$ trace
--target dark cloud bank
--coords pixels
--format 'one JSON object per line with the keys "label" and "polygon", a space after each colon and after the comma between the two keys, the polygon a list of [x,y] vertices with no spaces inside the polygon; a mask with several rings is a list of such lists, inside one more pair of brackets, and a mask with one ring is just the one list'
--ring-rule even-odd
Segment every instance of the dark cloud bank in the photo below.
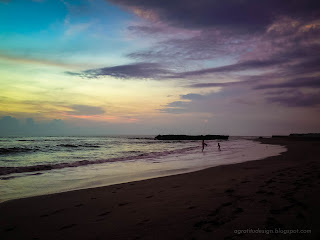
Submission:
{"label": "dark cloud bank", "polygon": [[[59,136],[89,134],[103,134],[102,129],[91,129],[87,127],[83,128],[69,123],[67,123],[60,119],[55,119],[44,121],[36,121],[32,118],[20,119],[10,116],[4,116],[0,118],[0,136]],[[68,106],[71,110],[66,112],[67,115],[74,116],[87,116],[100,115],[106,113],[102,107],[98,107],[85,105],[72,105]]]}
{"label": "dark cloud bank", "polygon": [[111,124],[109,129],[104,126],[100,126],[97,124],[92,125],[92,123],[84,121],[81,121],[82,124],[78,125],[71,122],[67,122],[60,119],[56,119],[44,121],[37,121],[32,118],[22,119],[17,118],[10,116],[4,116],[0,118],[0,136],[97,136],[110,134],[110,128],[113,134]]}
{"label": "dark cloud bank", "polygon": [[58,119],[54,119],[50,121],[41,123],[35,121],[31,118],[29,118],[22,120],[9,116],[5,116],[0,119],[0,136],[23,136],[27,135],[33,136],[37,135],[44,136],[59,136],[64,133],[66,129],[66,125],[63,121]]}

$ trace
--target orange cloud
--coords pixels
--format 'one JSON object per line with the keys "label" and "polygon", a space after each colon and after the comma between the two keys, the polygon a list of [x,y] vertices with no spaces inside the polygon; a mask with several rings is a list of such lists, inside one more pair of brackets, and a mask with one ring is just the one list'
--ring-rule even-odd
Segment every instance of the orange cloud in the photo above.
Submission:
{"label": "orange cloud", "polygon": [[62,116],[72,118],[83,119],[94,120],[98,121],[111,120],[116,119],[116,117],[109,116],[93,115],[76,115],[65,113],[61,113]]}
{"label": "orange cloud", "polygon": [[68,118],[80,119],[87,120],[103,122],[103,121],[116,122],[127,123],[134,122],[138,121],[138,119],[129,117],[130,118],[122,117],[111,116],[93,115],[73,115],[66,113],[61,113],[62,116]]}
{"label": "orange cloud", "polygon": [[160,20],[159,19],[159,17],[154,11],[150,10],[147,10],[137,7],[130,7],[128,8],[138,16],[147,20],[156,21]]}

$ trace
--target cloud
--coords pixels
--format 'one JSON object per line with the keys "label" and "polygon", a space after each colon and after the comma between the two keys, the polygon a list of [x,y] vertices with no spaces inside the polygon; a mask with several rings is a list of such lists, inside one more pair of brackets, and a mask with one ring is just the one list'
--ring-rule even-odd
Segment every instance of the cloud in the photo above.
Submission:
{"label": "cloud", "polygon": [[163,33],[163,29],[159,27],[155,26],[141,25],[137,25],[139,26],[130,26],[129,25],[128,30],[136,33],[143,33],[150,34]]}
{"label": "cloud", "polygon": [[304,0],[296,1],[286,0],[282,1],[274,0],[269,0],[253,1],[249,0],[237,1],[222,1],[200,0],[195,3],[194,0],[166,0],[162,1],[154,0],[108,0],[112,2],[130,9],[140,17],[153,21],[163,21],[168,22],[173,25],[185,28],[209,28],[213,27],[224,28],[228,28],[238,32],[251,32],[262,31],[273,22],[275,14],[281,16],[289,16],[295,18],[310,18],[310,15],[315,15],[319,13],[320,2],[316,0]]}
{"label": "cloud", "polygon": [[241,81],[237,82],[227,82],[211,83],[200,83],[189,85],[190,88],[204,88],[221,87],[226,87],[240,85],[247,84],[248,81]]}
{"label": "cloud", "polygon": [[67,23],[65,33],[65,35],[71,37],[69,36],[73,36],[85,31],[94,23],[89,22],[91,23],[81,23],[75,24]]}
{"label": "cloud", "polygon": [[[287,70],[292,74],[306,74],[319,73],[320,71],[319,66],[320,60],[319,56],[318,58],[314,58],[311,56],[309,57],[307,57],[303,60],[296,64],[289,66]],[[320,53],[320,51],[315,51],[316,54]]]}
{"label": "cloud", "polygon": [[[166,62],[179,69],[179,65],[184,66],[179,70],[184,70],[173,74],[172,78],[180,78],[192,81],[189,87],[196,88],[225,87],[246,86],[250,89],[259,89],[255,86],[262,85],[268,85],[272,84],[276,87],[277,83],[288,82],[298,77],[303,81],[302,78],[308,79],[309,75],[319,76],[320,72],[319,68],[320,60],[319,56],[320,52],[320,21],[315,18],[306,20],[297,20],[287,17],[275,17],[273,22],[267,28],[264,33],[241,35],[226,30],[224,31],[213,29],[202,32],[194,37],[179,39],[174,38],[157,43],[152,49],[142,50],[128,54],[131,58],[142,61],[162,62]],[[235,63],[231,64],[227,61],[223,64],[217,67],[207,67],[206,61],[221,59],[225,59],[227,57],[232,58]],[[254,71],[254,75],[248,75],[246,71]],[[219,81],[219,78],[224,78],[227,82]],[[294,86],[299,89],[299,83]],[[244,72],[248,76],[243,76]],[[190,71],[188,68],[195,69]]]}
{"label": "cloud", "polygon": [[3,53],[0,53],[0,60],[6,61],[19,64],[28,64],[41,65],[57,67],[65,67],[70,66],[68,67],[74,66],[71,64],[65,63],[57,61],[53,61],[45,59],[28,58],[29,57],[21,56],[16,56]]}
{"label": "cloud", "polygon": [[185,78],[215,73],[223,73],[236,72],[250,70],[262,69],[277,66],[285,61],[277,59],[273,59],[271,60],[254,60],[250,61],[240,62],[233,64],[220,67],[208,68],[194,71],[176,72],[162,68],[161,64],[153,63],[138,63],[126,65],[120,65],[118,66],[87,70],[79,73],[73,72],[66,72],[67,74],[72,75],[80,76],[89,78],[93,78],[103,76],[112,76],[112,77],[125,79],[130,78],[146,78],[157,79],[180,78]]}
{"label": "cloud", "polygon": [[19,121],[17,119],[13,118],[10,116],[5,116],[0,119],[0,126],[1,132],[6,131],[14,131],[19,128]]}
{"label": "cloud", "polygon": [[272,67],[279,66],[279,64],[281,64],[285,62],[285,60],[277,59],[270,59],[266,60],[255,60],[240,62],[233,64],[219,67],[209,68],[181,73],[176,76],[177,77],[183,78],[193,76],[199,76],[214,73],[223,73],[236,72],[250,70],[254,70]]}
{"label": "cloud", "polygon": [[268,97],[267,96],[267,101],[271,103],[276,103],[284,106],[291,107],[310,107],[319,106],[320,104],[320,91],[318,91],[314,93],[304,93],[300,91],[296,90],[291,91],[275,92],[271,93],[276,96]]}
{"label": "cloud", "polygon": [[[252,41],[248,36],[244,35],[238,36],[235,40],[233,31],[222,31],[217,29],[203,30],[175,29],[171,31],[168,29],[172,28],[167,26],[167,30],[163,29],[153,33],[144,31],[144,35],[149,34],[149,37],[155,37],[160,40],[150,49],[145,49],[127,54],[128,57],[141,61],[145,61],[146,59],[155,61],[159,60],[172,62],[177,61],[192,61],[213,59],[217,57],[232,53],[233,57],[248,50],[248,46]],[[157,28],[158,23],[155,27]]]}
{"label": "cloud", "polygon": [[72,75],[77,75],[82,77],[93,78],[104,76],[110,76],[121,79],[136,78],[144,79],[147,78],[153,78],[157,79],[165,78],[171,74],[171,71],[163,68],[160,64],[154,63],[149,63],[143,62],[141,63],[136,63],[132,64],[115,66],[96,69],[90,69],[79,73],[71,72],[66,72],[67,74]]}
{"label": "cloud", "polygon": [[286,82],[274,84],[264,84],[254,87],[254,89],[262,89],[281,88],[298,88],[302,87],[307,88],[320,88],[320,77],[307,77],[303,78],[296,78]]}
{"label": "cloud", "polygon": [[163,113],[167,113],[178,114],[188,112],[188,102],[180,101],[176,101],[169,103],[162,108],[158,110]]}
{"label": "cloud", "polygon": [[[243,90],[237,89],[226,89],[225,91],[217,92],[210,92],[206,94],[190,93],[184,95],[180,95],[180,100],[171,102],[167,104],[160,109],[160,112],[177,114],[194,113],[220,114],[227,113],[234,113],[239,111],[239,101],[243,96],[244,93]],[[247,103],[251,101],[247,98],[243,98],[247,100]]]}
{"label": "cloud", "polygon": [[84,105],[73,105],[70,107],[74,110],[68,112],[69,115],[84,115],[88,116],[93,115],[100,115],[105,113],[105,110],[101,107],[90,106]]}
{"label": "cloud", "polygon": [[32,118],[24,119],[19,119],[9,116],[5,116],[0,119],[0,135],[3,136],[17,135],[18,136],[24,135],[35,136],[57,136],[65,133],[66,127],[67,127],[63,121],[58,119],[54,119],[50,121],[44,122],[35,122]]}
{"label": "cloud", "polygon": [[[145,38],[153,39],[153,44],[150,48],[142,49],[127,54],[128,57],[136,61],[160,65],[162,73],[144,74],[153,79],[163,79],[176,81],[182,79],[185,87],[194,88],[206,88],[219,87],[222,93],[228,93],[232,99],[239,90],[246,91],[265,103],[291,107],[306,106],[317,106],[317,93],[302,91],[305,87],[318,89],[320,84],[320,41],[320,2],[315,0],[298,1],[286,0],[282,1],[272,0],[253,1],[249,0],[237,1],[222,1],[200,0],[195,3],[193,0],[166,0],[162,1],[150,0],[110,0],[114,3],[119,5],[132,12],[142,19],[128,28],[130,32]],[[185,111],[195,111],[196,102],[205,101],[208,97],[194,93],[181,95],[181,101],[176,101],[165,106],[161,111],[173,113],[181,113]],[[290,89],[293,91],[281,96],[271,96],[265,91],[269,89],[279,90]],[[135,74],[124,74],[127,79]],[[302,98],[294,101],[294,97]],[[241,102],[248,102],[245,98]]]}
{"label": "cloud", "polygon": [[189,94],[181,95],[180,98],[183,99],[189,100],[200,99],[204,98],[204,96],[200,94],[190,93]]}

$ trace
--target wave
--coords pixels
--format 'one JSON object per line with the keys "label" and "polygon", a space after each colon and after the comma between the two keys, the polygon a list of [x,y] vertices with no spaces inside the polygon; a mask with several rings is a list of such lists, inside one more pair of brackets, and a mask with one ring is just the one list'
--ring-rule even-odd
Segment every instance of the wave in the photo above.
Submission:
{"label": "wave", "polygon": [[39,148],[35,148],[19,147],[12,147],[10,148],[0,148],[0,153],[3,154],[12,154],[19,153],[34,152],[39,150]]}
{"label": "wave", "polygon": [[71,144],[60,144],[56,146],[65,147],[76,148],[80,146],[72,144]]}
{"label": "wave", "polygon": [[[157,158],[165,156],[172,154],[179,154],[187,152],[195,149],[199,147],[190,147],[186,148],[175,150],[159,152],[155,152],[140,154],[140,155],[125,157],[121,157],[108,159],[92,160],[94,161],[84,160],[74,162],[60,163],[53,164],[37,165],[32,166],[12,167],[0,167],[0,176],[2,175],[6,175],[14,173],[34,172],[39,171],[46,171],[55,169],[59,169],[72,167],[76,167],[94,164],[107,163],[117,162],[124,161],[128,161],[152,158]],[[1,179],[4,180],[4,178]]]}
{"label": "wave", "polygon": [[90,144],[77,144],[79,145],[75,144],[58,144],[60,145],[56,145],[60,147],[75,148],[82,147],[94,148],[98,148],[101,146]]}
{"label": "wave", "polygon": [[[38,147],[40,146],[36,146],[32,147],[16,147],[0,148],[0,154],[7,154],[5,155],[11,154],[30,153],[36,152],[39,151],[45,151],[43,152],[50,151],[58,151],[58,148],[56,148],[53,146],[46,146]],[[79,145],[73,144],[60,144],[56,146],[58,147],[71,148],[100,148],[100,146],[99,145],[89,144],[77,144]]]}
{"label": "wave", "polygon": [[154,140],[154,137],[128,137],[128,139],[132,139],[145,140]]}

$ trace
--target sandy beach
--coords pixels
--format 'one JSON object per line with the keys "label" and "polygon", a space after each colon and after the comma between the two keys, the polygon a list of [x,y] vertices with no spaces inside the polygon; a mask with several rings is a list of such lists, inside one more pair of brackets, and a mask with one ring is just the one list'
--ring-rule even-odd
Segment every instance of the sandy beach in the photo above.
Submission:
{"label": "sandy beach", "polygon": [[[229,165],[221,166],[190,173],[116,185],[8,201],[0,204],[0,239],[320,239],[320,222],[318,218],[320,211],[319,203],[320,199],[320,141],[302,141],[283,139],[259,139],[263,143],[285,145],[289,150],[279,156],[261,160]],[[268,231],[258,233],[258,229]],[[270,230],[282,232],[277,234]]]}

